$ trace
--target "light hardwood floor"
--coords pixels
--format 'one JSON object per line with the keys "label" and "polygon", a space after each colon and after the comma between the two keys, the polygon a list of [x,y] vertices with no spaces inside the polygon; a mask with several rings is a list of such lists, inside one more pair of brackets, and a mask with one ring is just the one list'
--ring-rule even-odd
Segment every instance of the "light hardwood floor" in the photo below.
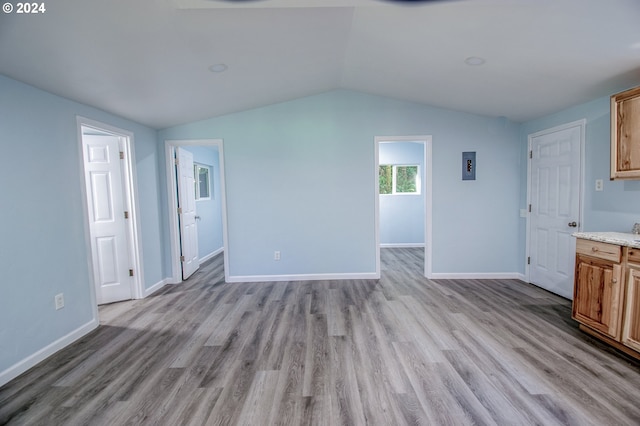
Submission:
{"label": "light hardwood floor", "polygon": [[382,249],[382,280],[292,282],[225,284],[221,257],[211,260],[184,284],[166,287],[145,300],[124,302],[100,307],[101,327],[0,389],[0,424],[92,425],[156,424],[160,425],[309,424],[326,425],[483,424],[514,425],[640,425],[640,365],[577,330],[577,325],[570,317],[569,301],[517,280],[427,280],[422,277],[422,249]]}

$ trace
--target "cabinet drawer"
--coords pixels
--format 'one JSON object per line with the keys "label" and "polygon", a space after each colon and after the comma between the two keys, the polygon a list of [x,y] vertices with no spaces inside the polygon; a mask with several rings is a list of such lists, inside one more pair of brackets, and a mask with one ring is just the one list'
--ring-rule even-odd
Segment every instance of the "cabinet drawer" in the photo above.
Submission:
{"label": "cabinet drawer", "polygon": [[640,266],[640,249],[634,248],[629,248],[628,251],[628,262],[633,263],[639,264]]}
{"label": "cabinet drawer", "polygon": [[621,246],[600,242],[582,239],[576,239],[576,253],[585,255],[618,263],[621,263]]}

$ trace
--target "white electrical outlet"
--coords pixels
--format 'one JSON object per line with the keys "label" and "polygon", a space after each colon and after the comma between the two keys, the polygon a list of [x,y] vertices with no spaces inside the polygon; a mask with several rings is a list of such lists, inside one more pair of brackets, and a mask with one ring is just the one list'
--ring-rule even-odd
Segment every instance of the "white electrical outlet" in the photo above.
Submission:
{"label": "white electrical outlet", "polygon": [[595,184],[595,191],[603,191],[603,179],[596,179]]}
{"label": "white electrical outlet", "polygon": [[526,218],[527,216],[527,210],[525,209],[520,209],[520,217],[522,218]]}
{"label": "white electrical outlet", "polygon": [[64,298],[63,293],[59,293],[61,294],[57,294],[54,299],[55,303],[55,309],[58,310],[63,308],[64,306]]}
{"label": "white electrical outlet", "polygon": [[281,257],[281,255],[280,251],[275,251],[274,254],[274,259],[275,261],[279,261]]}

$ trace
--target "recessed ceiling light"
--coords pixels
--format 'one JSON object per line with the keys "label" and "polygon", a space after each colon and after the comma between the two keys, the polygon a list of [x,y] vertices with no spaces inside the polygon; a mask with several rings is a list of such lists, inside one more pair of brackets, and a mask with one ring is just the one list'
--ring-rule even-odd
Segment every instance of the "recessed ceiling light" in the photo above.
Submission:
{"label": "recessed ceiling light", "polygon": [[218,63],[220,64],[215,64],[210,66],[209,69],[211,72],[216,73],[221,73],[227,70],[228,68],[228,66],[227,65],[223,63]]}
{"label": "recessed ceiling light", "polygon": [[465,63],[470,66],[477,66],[482,65],[486,62],[484,58],[472,56],[465,59]]}

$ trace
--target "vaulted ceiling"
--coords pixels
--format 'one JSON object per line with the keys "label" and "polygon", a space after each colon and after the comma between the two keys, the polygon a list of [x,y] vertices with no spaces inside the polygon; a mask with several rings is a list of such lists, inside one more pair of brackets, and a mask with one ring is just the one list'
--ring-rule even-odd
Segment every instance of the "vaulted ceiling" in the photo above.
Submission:
{"label": "vaulted ceiling", "polygon": [[[342,88],[408,100],[466,112],[525,121],[640,84],[640,0],[476,0],[405,2],[378,0],[272,0],[250,1],[212,0],[44,0],[46,12],[37,14],[0,13],[0,73],[56,94],[88,104],[158,129]],[[470,56],[484,59],[480,66],[464,63]],[[211,65],[226,65],[225,72],[211,72]]]}

